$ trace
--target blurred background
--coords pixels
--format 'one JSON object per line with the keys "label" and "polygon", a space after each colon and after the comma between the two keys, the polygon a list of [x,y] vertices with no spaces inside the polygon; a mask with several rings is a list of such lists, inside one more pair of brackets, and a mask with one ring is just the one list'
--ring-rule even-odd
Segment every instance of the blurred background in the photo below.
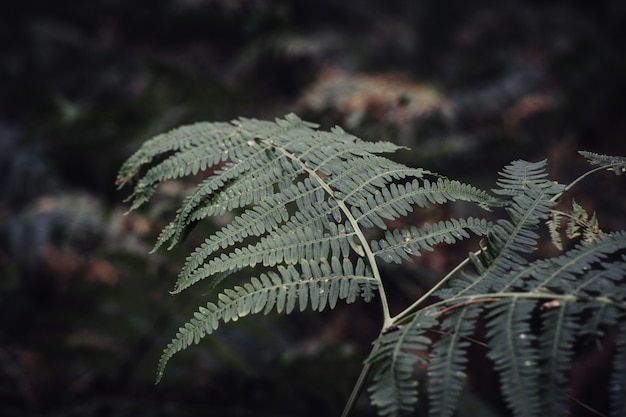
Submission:
{"label": "blurred background", "polygon": [[[229,120],[239,116],[273,118],[291,112],[327,127],[337,124],[366,140],[390,140],[411,148],[396,155],[396,159],[490,189],[497,171],[513,159],[550,160],[553,177],[565,183],[587,168],[577,149],[626,156],[626,3],[622,0],[586,1],[458,0],[162,0],[140,1],[100,0],[23,0],[0,5],[0,416],[338,416],[380,326],[379,306],[358,304],[319,315],[253,317],[223,327],[217,334],[172,359],[161,384],[153,386],[159,353],[196,307],[208,301],[206,294],[187,292],[175,297],[168,295],[186,255],[203,234],[194,235],[180,248],[148,255],[155,237],[189,189],[183,180],[162,187],[150,205],[125,217],[124,195],[113,187],[121,163],[151,136],[187,122]],[[601,210],[601,227],[608,230],[624,228],[624,184],[609,176],[583,187],[589,210]],[[386,271],[394,281],[396,302],[403,305],[451,264],[455,253],[425,258],[411,267]],[[486,383],[465,398],[462,415],[506,416],[495,383]],[[601,412],[604,400],[590,388],[601,375],[591,371],[579,382],[581,399]],[[363,397],[355,416],[375,415]],[[592,413],[580,406],[576,415]]]}

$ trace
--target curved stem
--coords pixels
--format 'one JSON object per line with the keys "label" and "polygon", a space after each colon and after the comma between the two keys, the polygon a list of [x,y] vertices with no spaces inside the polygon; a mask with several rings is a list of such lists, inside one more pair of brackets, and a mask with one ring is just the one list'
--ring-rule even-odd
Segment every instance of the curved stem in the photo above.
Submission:
{"label": "curved stem", "polygon": [[[464,267],[470,261],[469,257],[461,262],[435,285],[428,291],[412,304],[397,315],[391,319],[392,323],[396,323],[400,320],[408,315],[420,305],[427,299],[435,292],[445,285],[450,278]],[[481,252],[479,251],[475,252],[476,255]]]}
{"label": "curved stem", "polygon": [[556,201],[560,199],[562,195],[566,193],[567,192],[584,179],[589,176],[601,171],[603,171],[608,168],[606,167],[608,166],[602,166],[588,171],[577,178],[565,187],[563,191],[553,196],[551,200]]}
{"label": "curved stem", "polygon": [[[366,362],[363,367],[355,384],[342,413],[340,417],[347,417],[353,409],[362,391],[364,384],[366,380],[369,375],[371,368],[371,363]],[[368,357],[370,357],[378,350],[380,345],[376,344],[372,349]]]}

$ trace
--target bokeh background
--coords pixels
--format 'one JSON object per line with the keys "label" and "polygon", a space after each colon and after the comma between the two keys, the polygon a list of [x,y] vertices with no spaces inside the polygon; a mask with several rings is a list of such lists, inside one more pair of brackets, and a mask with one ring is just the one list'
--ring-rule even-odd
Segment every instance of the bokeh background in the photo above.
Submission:
{"label": "bokeh background", "polygon": [[[626,2],[575,0],[464,0],[162,0],[140,1],[102,0],[23,0],[0,5],[0,416],[338,416],[380,325],[378,305],[356,305],[319,315],[253,317],[224,327],[214,336],[172,359],[162,384],[154,385],[156,363],[163,347],[207,295],[193,290],[172,298],[168,292],[188,251],[201,240],[202,229],[176,250],[148,255],[155,237],[190,188],[183,180],[161,188],[152,204],[125,217],[124,192],[114,188],[117,169],[147,138],[186,122],[230,120],[239,116],[272,118],[293,112],[326,128],[336,124],[365,139],[393,141],[411,148],[394,156],[403,163],[427,168],[486,188],[493,186],[495,173],[513,159],[549,159],[555,180],[569,181],[586,168],[578,149],[626,156]],[[437,278],[459,254],[443,252],[404,268],[389,269],[395,303],[404,304]],[[626,228],[624,184],[609,176],[582,188],[581,203],[603,212],[601,226],[607,230]],[[466,399],[460,415],[505,416],[495,381],[488,378]],[[597,364],[583,369],[578,398],[602,412],[604,398],[594,390],[603,368]],[[375,415],[363,397],[355,416]],[[594,415],[580,406],[575,415]]]}

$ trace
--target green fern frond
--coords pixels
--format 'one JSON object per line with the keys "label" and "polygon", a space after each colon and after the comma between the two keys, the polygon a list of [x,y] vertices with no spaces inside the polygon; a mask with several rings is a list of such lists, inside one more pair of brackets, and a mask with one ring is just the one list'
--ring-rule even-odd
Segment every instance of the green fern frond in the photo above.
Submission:
{"label": "green fern frond", "polygon": [[[573,200],[570,213],[554,209],[560,197],[581,179],[604,168],[625,172],[626,159],[582,152],[597,167],[565,187],[547,178],[546,162],[513,161],[500,172],[494,198],[490,193],[420,168],[409,168],[379,155],[401,149],[388,142],[365,142],[339,128],[324,132],[292,115],[270,122],[241,118],[230,123],[202,123],[177,129],[148,141],[123,165],[117,180],[119,186],[136,182],[129,200],[133,210],[150,198],[163,181],[199,174],[206,175],[184,200],[173,219],[162,231],[154,247],[177,244],[199,221],[235,210],[232,221],[211,234],[187,258],[173,289],[176,293],[204,280],[210,289],[225,286],[183,326],[164,350],[156,372],[159,381],[171,356],[210,335],[222,324],[253,314],[311,309],[317,311],[335,308],[338,301],[370,300],[378,293],[383,310],[383,330],[374,345],[355,393],[371,367],[374,372],[368,395],[381,416],[398,416],[412,411],[418,399],[417,379],[427,375],[430,415],[448,417],[455,413],[465,382],[468,348],[476,323],[484,318],[487,328],[485,349],[498,374],[504,399],[515,417],[543,415],[558,416],[568,414],[568,376],[574,355],[570,347],[581,340],[608,340],[608,328],[617,335],[610,381],[611,416],[622,416],[626,411],[626,287],[626,231],[603,233],[596,217]],[[407,262],[440,244],[452,244],[473,235],[482,237],[476,250],[406,309],[392,317],[386,296],[380,262]],[[395,227],[396,221],[415,210],[454,201],[467,202],[485,210],[502,210],[503,217],[493,222],[477,218],[448,218],[418,227]],[[549,259],[532,259],[540,238],[537,228],[546,221],[550,237],[562,253]],[[253,277],[229,286],[226,280],[236,272]],[[563,253],[562,234],[576,241]],[[260,266],[263,272],[247,272]]]}
{"label": "green fern frond", "polygon": [[352,214],[360,225],[367,228],[378,227],[386,230],[385,220],[393,220],[412,211],[412,206],[427,207],[433,204],[442,204],[448,201],[467,201],[479,204],[482,208],[487,208],[494,203],[494,199],[486,193],[466,184],[441,178],[435,184],[427,180],[421,184],[417,179],[403,185],[392,184],[373,195],[364,196],[355,201],[346,201],[353,204]]}
{"label": "green fern frond", "polygon": [[571,361],[574,353],[572,347],[581,330],[580,315],[580,308],[575,302],[550,300],[541,304],[540,308],[542,319],[542,330],[538,340],[539,346],[539,359],[538,363],[540,372],[539,380],[541,393],[541,402],[543,413],[548,416],[558,417],[568,415],[568,404],[569,382],[568,373],[571,366]]}
{"label": "green fern frond", "polygon": [[489,349],[487,355],[493,362],[500,376],[500,383],[504,398],[516,417],[531,417],[540,415],[540,397],[538,387],[538,380],[539,374],[538,363],[539,355],[534,344],[536,337],[531,331],[529,321],[530,315],[535,306],[534,302],[515,297],[511,297],[494,303],[489,307],[486,316],[488,329],[487,334]]}
{"label": "green fern frond", "polygon": [[411,322],[400,327],[390,329],[379,337],[375,342],[376,348],[366,361],[369,365],[377,367],[369,391],[372,404],[378,407],[379,415],[384,416],[396,417],[413,410],[413,406],[417,401],[417,381],[415,377],[418,365],[427,363],[426,354],[432,339],[426,336],[429,330],[437,325],[437,320],[428,314],[431,312],[427,310],[415,315]]}
{"label": "green fern frond", "polygon": [[[485,317],[492,320],[488,323],[489,351],[488,356],[492,357],[500,374],[504,394],[508,383],[511,397],[508,401],[516,415],[533,415],[533,408],[538,406],[542,414],[557,416],[566,414],[569,387],[567,375],[571,365],[572,353],[570,347],[582,334],[595,338],[603,337],[600,331],[601,326],[614,326],[618,323],[623,326],[624,315],[620,312],[626,311],[626,290],[623,285],[626,274],[626,256],[622,255],[622,261],[606,262],[608,257],[626,250],[626,232],[601,234],[598,239],[591,242],[582,241],[559,257],[534,261],[511,271],[501,278],[503,284],[494,292],[471,295],[449,295],[444,301],[434,304],[443,308],[439,311],[463,311],[478,303],[493,306]],[[543,325],[538,337],[529,326],[531,313],[541,318]],[[585,322],[580,319],[585,312],[592,313],[591,318]],[[515,394],[527,398],[523,403],[515,401]],[[527,369],[526,365],[531,365],[539,371],[538,375]],[[517,364],[511,363],[514,356]],[[506,367],[509,361],[513,368]],[[541,402],[536,404],[537,395]],[[531,388],[536,383],[538,388]]]}
{"label": "green fern frond", "polygon": [[604,233],[598,239],[591,242],[582,241],[573,248],[561,256],[537,261],[527,270],[516,271],[516,278],[505,277],[509,283],[515,282],[520,283],[519,278],[527,274],[524,284],[517,284],[524,290],[535,293],[541,293],[547,290],[552,292],[570,294],[580,297],[600,294],[607,295],[598,285],[605,285],[613,279],[620,280],[619,273],[617,277],[606,270],[620,264],[601,263],[608,256],[626,249],[626,232]]}
{"label": "green fern frond", "polygon": [[179,241],[182,232],[189,221],[195,221],[243,207],[256,204],[273,194],[275,185],[286,176],[277,161],[269,158],[266,152],[262,151],[247,158],[229,165],[227,169],[220,169],[198,186],[193,193],[186,198],[182,206],[176,213],[176,217],[169,226],[173,230],[166,236],[159,237],[156,248],[169,241],[171,242],[170,248]]}
{"label": "green fern frond", "polygon": [[467,349],[470,343],[468,339],[474,331],[476,317],[481,311],[481,305],[474,304],[462,309],[454,310],[441,322],[441,330],[445,333],[433,344],[428,369],[428,387],[430,403],[430,416],[449,417],[453,414],[457,406],[457,401],[466,382],[466,371],[468,360],[467,355]]}
{"label": "green fern frond", "polygon": [[[263,238],[257,243],[251,244],[213,258],[187,274],[181,275],[176,284],[176,293],[203,279],[222,273],[246,267],[253,267],[259,264],[270,267],[280,264],[296,264],[302,259],[318,259],[335,257],[348,257],[350,250],[350,241],[355,238],[355,233],[348,233],[344,225],[337,225],[329,223],[325,232],[319,234],[309,225],[303,225],[298,228],[288,225]],[[323,209],[321,215],[326,214]]]}
{"label": "green fern frond", "polygon": [[384,239],[371,241],[371,249],[373,254],[386,262],[393,262],[400,263],[404,260],[411,261],[410,255],[419,256],[422,250],[432,251],[434,245],[443,242],[452,244],[459,240],[471,237],[467,230],[472,231],[476,236],[485,235],[490,229],[492,225],[483,219],[467,218],[469,219],[452,219],[433,224],[425,224],[421,230],[413,226],[407,229],[398,229],[391,231],[386,231]]}
{"label": "green fern frond", "polygon": [[506,212],[511,220],[499,219],[491,229],[484,242],[484,248],[477,256],[473,255],[469,257],[480,276],[469,278],[474,281],[468,284],[463,279],[452,283],[452,287],[459,288],[459,295],[488,292],[493,286],[494,290],[505,285],[501,278],[507,271],[518,268],[526,264],[527,260],[523,254],[532,252],[535,248],[539,235],[534,231],[542,221],[547,218],[554,204],[553,197],[563,190],[563,186],[546,179],[545,168],[546,162],[532,163],[522,161],[515,161],[503,170],[497,184],[504,188],[493,190],[497,194],[511,198],[503,202]]}
{"label": "green fern frond", "polygon": [[146,164],[150,163],[154,158],[160,155],[184,149],[195,148],[210,140],[210,138],[228,137],[232,135],[236,127],[228,123],[214,123],[202,122],[191,125],[183,126],[164,134],[161,134],[145,142],[140,149],[133,154],[122,166],[120,169],[116,183],[121,188],[132,180]]}
{"label": "green fern frond", "polygon": [[586,151],[579,151],[579,154],[587,158],[588,162],[594,165],[604,168],[612,170],[618,175],[626,171],[626,157],[604,155],[590,152]]}
{"label": "green fern frond", "polygon": [[[483,219],[451,219],[432,225],[426,224],[423,229],[389,230],[388,221],[407,215],[416,207],[425,207],[450,201],[467,201],[487,210],[498,202],[490,195],[474,187],[444,178],[427,170],[410,168],[377,155],[398,150],[398,146],[385,142],[365,142],[339,128],[325,132],[291,114],[273,123],[241,118],[230,123],[201,124],[175,130],[145,143],[121,169],[118,182],[120,186],[139,176],[130,198],[132,211],[149,198],[161,182],[204,171],[207,176],[185,199],[172,222],[163,229],[154,247],[176,244],[187,231],[203,219],[237,209],[242,211],[226,225],[212,234],[188,256],[172,292],[179,292],[203,280],[209,280],[209,289],[216,288],[234,272],[261,265],[270,270],[258,280],[229,289],[218,295],[217,305],[210,303],[180,330],[165,352],[158,371],[160,376],[167,361],[173,354],[213,331],[219,321],[226,321],[261,311],[261,307],[276,303],[278,311],[292,311],[293,303],[283,308],[280,300],[297,290],[272,291],[278,276],[286,287],[298,287],[300,308],[310,306],[314,309],[335,304],[337,297],[319,298],[313,290],[306,298],[304,288],[313,288],[317,279],[328,275],[312,269],[313,262],[342,259],[342,269],[368,270],[369,281],[362,288],[368,300],[375,289],[383,294],[376,258],[385,259],[431,249],[437,243],[451,243],[469,237],[469,232],[484,236],[492,226]],[[385,240],[369,240],[361,229],[373,227],[388,231]],[[296,282],[297,267],[310,282]]]}
{"label": "green fern frond", "polygon": [[546,160],[532,163],[527,161],[517,160],[511,163],[502,170],[499,174],[499,178],[496,183],[500,188],[493,191],[497,194],[512,197],[526,194],[529,187],[539,186],[546,187],[547,175],[545,168],[547,164]]}
{"label": "green fern frond", "polygon": [[620,417],[626,415],[626,314],[623,309],[619,318],[619,333],[615,342],[615,351],[613,356],[611,377],[609,383],[610,407],[610,415],[613,417]]}
{"label": "green fern frond", "polygon": [[262,312],[266,314],[273,310],[280,312],[290,313],[297,307],[301,312],[308,307],[316,311],[321,311],[327,308],[334,308],[338,300],[344,300],[349,303],[354,302],[359,296],[368,301],[372,299],[377,283],[364,263],[359,261],[354,269],[351,260],[333,257],[328,262],[324,259],[307,261],[303,260],[298,271],[294,266],[276,268],[278,273],[270,272],[251,279],[249,283],[226,290],[218,295],[217,304],[210,302],[199,310],[189,322],[180,328],[174,339],[169,343],[160,359],[157,371],[157,382],[161,379],[167,363],[174,354],[199,341],[216,330],[221,322],[235,321],[248,315]]}

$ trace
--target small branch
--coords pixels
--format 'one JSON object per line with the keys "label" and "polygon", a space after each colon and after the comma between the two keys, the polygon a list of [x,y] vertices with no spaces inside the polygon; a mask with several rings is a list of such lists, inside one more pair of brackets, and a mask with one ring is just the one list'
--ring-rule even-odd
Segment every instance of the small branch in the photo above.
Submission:
{"label": "small branch", "polygon": [[480,299],[470,300],[452,305],[441,309],[436,312],[439,314],[444,314],[454,309],[464,307],[468,305],[481,303],[498,301],[501,299],[499,298],[495,298],[491,297],[493,298],[486,298]]}
{"label": "small branch", "polygon": [[[392,324],[396,323],[408,315],[420,305],[434,293],[446,284],[448,280],[470,262],[469,256],[459,264],[428,291],[412,304],[404,310],[397,315],[391,319]],[[481,251],[477,251],[476,254],[477,254]]]}
{"label": "small branch", "polygon": [[564,194],[570,190],[576,185],[584,179],[589,176],[598,172],[606,170],[607,168],[606,166],[602,166],[591,170],[583,174],[567,185],[561,193],[559,193],[552,197],[551,201],[558,201],[562,196]]}
{"label": "small branch", "polygon": [[[342,413],[340,417],[348,417],[355,405],[363,389],[365,381],[366,381],[371,369],[371,364],[366,362],[363,367],[350,395]],[[379,348],[380,344],[376,344],[372,349],[368,357],[372,356]]]}

